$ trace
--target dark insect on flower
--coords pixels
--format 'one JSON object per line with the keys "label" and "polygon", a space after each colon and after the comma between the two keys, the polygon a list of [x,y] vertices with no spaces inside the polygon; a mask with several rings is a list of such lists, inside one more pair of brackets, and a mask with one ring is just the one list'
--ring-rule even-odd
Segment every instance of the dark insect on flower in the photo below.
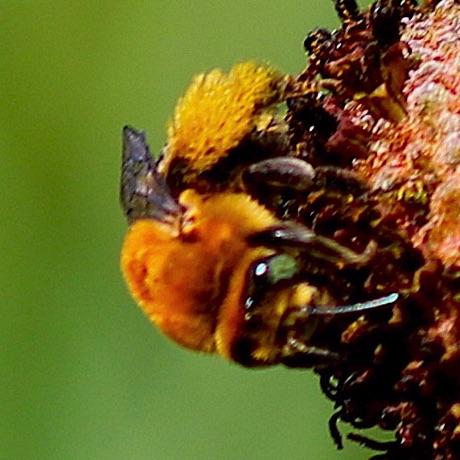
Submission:
{"label": "dark insect on flower", "polygon": [[124,142],[121,199],[130,227],[122,250],[122,269],[131,292],[146,314],[164,333],[187,348],[216,354],[249,367],[283,364],[292,367],[313,367],[327,396],[333,400],[337,410],[330,420],[330,431],[339,448],[343,444],[336,422],[343,421],[360,430],[377,426],[395,433],[394,441],[381,443],[354,432],[348,438],[382,452],[373,459],[452,460],[460,458],[460,347],[460,153],[460,5],[456,0],[429,1],[420,6],[413,0],[378,0],[368,10],[360,11],[353,0],[334,1],[343,26],[332,34],[320,28],[308,36],[304,44],[310,58],[304,71],[295,78],[253,63],[238,64],[227,75],[218,70],[197,76],[177,106],[164,150],[154,162],[143,134],[127,126],[122,133]]}

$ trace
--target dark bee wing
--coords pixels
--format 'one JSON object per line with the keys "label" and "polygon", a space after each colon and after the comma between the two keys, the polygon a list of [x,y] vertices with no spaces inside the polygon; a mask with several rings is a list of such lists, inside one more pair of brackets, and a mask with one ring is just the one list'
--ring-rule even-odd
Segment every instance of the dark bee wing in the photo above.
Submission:
{"label": "dark bee wing", "polygon": [[126,125],[123,129],[123,148],[120,198],[122,206],[129,223],[140,218],[151,218],[161,222],[170,223],[177,222],[183,212],[181,208],[172,195],[163,179],[158,173],[143,132],[138,131]]}
{"label": "dark bee wing", "polygon": [[373,256],[375,252],[376,246],[375,242],[371,241],[362,253],[357,253],[329,238],[317,234],[307,227],[300,224],[289,224],[288,223],[278,226],[274,226],[254,234],[250,236],[249,240],[250,244],[267,246],[272,247],[294,247],[300,250],[308,251],[309,256],[322,260],[328,261],[339,266],[352,265],[358,266],[367,263]]}

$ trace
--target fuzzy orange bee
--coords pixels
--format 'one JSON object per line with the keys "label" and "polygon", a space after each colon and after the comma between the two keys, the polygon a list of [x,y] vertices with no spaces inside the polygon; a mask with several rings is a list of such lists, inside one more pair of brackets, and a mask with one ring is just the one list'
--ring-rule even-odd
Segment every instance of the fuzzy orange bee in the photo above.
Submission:
{"label": "fuzzy orange bee", "polygon": [[[215,353],[246,366],[263,366],[281,363],[298,366],[312,366],[323,360],[343,359],[333,350],[315,346],[314,337],[324,332],[334,316],[358,314],[363,311],[394,303],[398,296],[391,294],[378,299],[345,306],[335,306],[335,299],[325,291],[308,282],[304,275],[312,261],[344,267],[360,267],[372,257],[372,247],[360,254],[295,222],[282,220],[243,190],[226,189],[207,191],[194,189],[193,183],[203,171],[210,169],[233,149],[256,126],[255,118],[268,109],[276,98],[273,92],[275,74],[252,65],[247,68],[234,70],[229,77],[203,76],[197,79],[177,110],[163,158],[155,164],[150,153],[143,133],[126,126],[123,132],[124,145],[121,190],[121,201],[130,226],[122,251],[121,264],[126,281],[133,296],[147,315],[166,335],[187,348],[208,353]],[[265,176],[273,182],[292,179],[300,183],[309,183],[312,167],[294,158],[275,157],[247,166],[248,174]],[[203,101],[207,104],[230,97],[229,106],[220,109],[221,122],[208,126],[194,126],[191,100]],[[185,186],[173,195],[167,182],[168,173],[178,160],[186,176]],[[241,87],[248,72],[260,77],[259,93],[252,92],[248,101],[241,102]],[[212,118],[211,107],[202,113],[198,103],[198,117]],[[190,132],[203,137],[192,142]],[[240,131],[233,132],[236,120]],[[217,144],[222,137],[227,146]],[[238,97],[228,96],[233,91]]]}
{"label": "fuzzy orange bee", "polygon": [[[285,362],[296,356],[296,362],[312,365],[319,359],[337,359],[333,352],[307,346],[320,317],[357,312],[393,303],[397,297],[395,293],[377,300],[342,307],[325,306],[333,300],[325,297],[313,286],[301,280],[302,257],[307,253],[319,259],[340,260],[352,265],[362,263],[359,256],[301,226],[280,222],[266,209],[243,193],[226,193],[203,195],[187,188],[175,202],[153,164],[142,134],[125,127],[125,153],[122,195],[123,205],[131,225],[122,250],[122,268],[131,293],[148,316],[165,334],[187,348],[210,353],[216,352],[225,357],[248,366],[267,365]],[[293,320],[306,326],[298,338],[288,334]]]}

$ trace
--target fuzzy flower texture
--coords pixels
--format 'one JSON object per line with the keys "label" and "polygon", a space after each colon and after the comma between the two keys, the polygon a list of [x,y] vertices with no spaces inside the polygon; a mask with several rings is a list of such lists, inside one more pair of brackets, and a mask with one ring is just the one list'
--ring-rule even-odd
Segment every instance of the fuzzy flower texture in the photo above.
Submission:
{"label": "fuzzy flower texture", "polygon": [[[343,443],[338,424],[353,427],[349,438],[375,450],[372,459],[403,460],[460,460],[460,2],[456,0],[378,0],[366,10],[359,10],[354,0],[334,0],[342,24],[338,30],[315,29],[303,42],[308,56],[305,70],[297,76],[285,76],[270,68],[250,63],[237,65],[228,75],[218,70],[196,77],[186,95],[178,103],[162,155],[153,167],[142,133],[127,129],[128,141],[145,156],[126,156],[122,197],[131,226],[122,257],[123,270],[132,293],[146,313],[165,333],[186,347],[220,355],[249,367],[282,364],[292,367],[312,367],[320,377],[321,387],[336,407],[329,428],[339,449]],[[369,438],[363,430],[376,427],[392,432],[391,440],[383,442]],[[374,301],[382,306],[341,314],[345,307]],[[172,293],[169,282],[178,282]]]}
{"label": "fuzzy flower texture", "polygon": [[[460,80],[460,3],[453,0],[433,1],[419,7],[414,1],[376,2],[368,11],[358,12],[351,4],[342,8],[343,27],[333,34],[323,30],[313,31],[304,42],[311,58],[305,71],[295,80],[295,87],[306,94],[303,102],[295,101],[287,114],[299,154],[318,166],[343,167],[358,174],[368,190],[365,194],[336,198],[333,188],[323,189],[308,198],[307,209],[315,214],[310,224],[315,228],[331,228],[345,240],[353,241],[354,237],[378,240],[378,254],[371,263],[370,275],[361,287],[367,291],[390,287],[403,295],[386,324],[373,321],[372,316],[355,322],[340,336],[343,344],[361,343],[373,349],[367,365],[352,359],[342,367],[319,369],[326,392],[335,402],[338,410],[336,417],[358,428],[378,427],[395,431],[396,441],[380,444],[353,433],[350,438],[386,452],[373,458],[392,459],[460,459]],[[325,96],[320,95],[323,88],[329,90]],[[343,226],[344,216],[350,225]]]}

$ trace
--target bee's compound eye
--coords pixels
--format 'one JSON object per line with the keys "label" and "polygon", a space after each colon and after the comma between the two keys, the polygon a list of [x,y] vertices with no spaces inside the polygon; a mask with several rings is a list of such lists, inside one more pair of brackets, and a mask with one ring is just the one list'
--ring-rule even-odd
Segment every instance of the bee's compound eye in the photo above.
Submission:
{"label": "bee's compound eye", "polygon": [[256,303],[260,302],[265,295],[267,290],[284,280],[290,280],[298,273],[299,269],[296,259],[286,254],[276,254],[255,261],[250,267],[247,276],[247,281],[246,298],[244,303],[246,309],[252,309]]}
{"label": "bee's compound eye", "polygon": [[260,259],[253,263],[250,269],[250,275],[255,282],[263,282],[269,285],[273,285],[283,280],[290,279],[299,272],[299,268],[296,259],[286,254],[277,254],[261,259]]}

